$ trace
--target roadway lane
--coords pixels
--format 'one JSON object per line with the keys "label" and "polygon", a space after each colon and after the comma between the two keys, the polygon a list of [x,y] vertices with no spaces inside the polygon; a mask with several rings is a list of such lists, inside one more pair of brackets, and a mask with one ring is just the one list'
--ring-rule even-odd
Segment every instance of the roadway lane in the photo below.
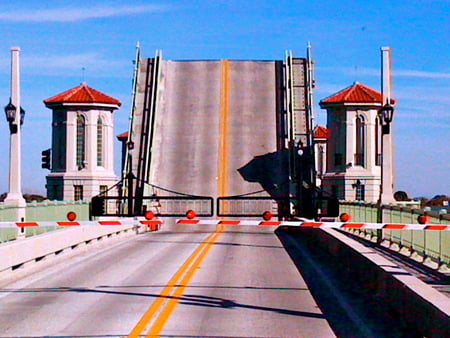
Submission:
{"label": "roadway lane", "polygon": [[220,78],[221,68],[220,61],[207,63],[199,61],[182,62],[172,61],[165,61],[163,69],[164,79],[162,83],[160,104],[158,110],[155,131],[155,135],[150,182],[168,189],[190,194],[212,196],[217,195],[218,165],[217,154],[218,144],[220,107],[217,103],[220,97],[220,81],[213,81]]}
{"label": "roadway lane", "polygon": [[80,255],[51,267],[46,270],[23,279],[12,285],[3,286],[0,295],[0,331],[2,336],[101,336],[112,335],[122,336],[129,333],[149,304],[154,301],[175,271],[182,265],[186,258],[208,234],[202,233],[182,233],[160,232],[162,233],[137,236],[135,239],[114,244],[110,249]]}
{"label": "roadway lane", "polygon": [[265,155],[277,151],[276,118],[276,98],[275,65],[274,61],[231,61],[230,65],[229,90],[229,125],[226,137],[229,144],[228,155],[228,190],[224,195],[237,195],[257,191],[262,189],[260,184],[245,181],[237,170],[245,166],[257,156]]}
{"label": "roadway lane", "polygon": [[256,156],[268,154],[276,151],[276,114],[276,98],[275,63],[268,61],[238,61],[222,60],[220,61],[164,61],[162,69],[163,76],[161,80],[151,166],[150,182],[168,189],[195,195],[211,196],[215,197],[242,194],[260,190],[262,185],[254,182],[246,182],[237,170],[244,166]]}
{"label": "roadway lane", "polygon": [[200,336],[280,336],[333,337],[332,332],[326,320],[310,294],[305,283],[271,228],[241,228],[229,227],[218,232],[204,226],[188,227],[166,225],[163,231],[139,235],[133,239],[116,243],[95,252],[80,254],[8,285],[3,285],[0,291],[0,336],[68,336],[72,337],[105,336],[110,337],[154,333],[165,335]]}
{"label": "roadway lane", "polygon": [[263,337],[278,337],[282,336],[299,337],[330,337],[334,336],[324,316],[312,297],[307,286],[278,239],[270,228],[238,227],[228,226],[227,230],[216,242],[214,248],[201,266],[185,291],[183,296],[179,298],[176,310],[171,315],[161,333],[168,336],[204,336]]}

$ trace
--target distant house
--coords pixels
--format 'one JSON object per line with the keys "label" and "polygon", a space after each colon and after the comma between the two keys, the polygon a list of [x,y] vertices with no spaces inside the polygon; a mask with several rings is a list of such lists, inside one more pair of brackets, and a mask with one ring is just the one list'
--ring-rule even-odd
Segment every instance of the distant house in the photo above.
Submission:
{"label": "distant house", "polygon": [[322,180],[323,188],[342,200],[359,200],[369,202],[375,202],[379,199],[381,178],[381,132],[378,119],[378,112],[382,106],[382,94],[375,90],[361,83],[357,82],[352,85],[320,101],[320,107],[327,110],[327,127],[329,131],[327,150],[327,168]]}
{"label": "distant house", "polygon": [[104,193],[117,183],[118,178],[114,172],[114,113],[121,105],[120,101],[93,88],[89,87],[85,82],[80,85],[45,100],[46,107],[52,110],[52,135],[51,158],[51,171],[47,177],[47,195],[49,200],[87,200],[100,193]]}
{"label": "distant house", "polygon": [[322,186],[322,180],[326,172],[326,163],[327,145],[330,137],[330,133],[329,129],[324,126],[317,126],[314,130],[314,136],[315,146],[314,153],[315,151],[316,173],[317,171],[316,180],[316,186]]}

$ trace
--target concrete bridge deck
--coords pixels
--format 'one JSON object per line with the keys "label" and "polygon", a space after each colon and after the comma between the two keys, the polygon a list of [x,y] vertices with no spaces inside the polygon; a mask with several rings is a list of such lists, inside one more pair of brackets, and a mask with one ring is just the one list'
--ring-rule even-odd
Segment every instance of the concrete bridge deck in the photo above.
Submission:
{"label": "concrete bridge deck", "polygon": [[129,236],[115,241],[110,236],[91,250],[75,249],[71,255],[42,258],[35,265],[46,269],[25,267],[11,273],[21,277],[1,285],[0,336],[21,336],[34,335],[57,336],[119,336],[155,333],[171,336],[273,336],[338,337],[362,336],[387,337],[417,334],[439,337],[449,329],[450,304],[447,297],[425,284],[395,263],[382,257],[373,250],[333,230],[259,227],[215,227],[176,225],[168,222],[160,231]]}

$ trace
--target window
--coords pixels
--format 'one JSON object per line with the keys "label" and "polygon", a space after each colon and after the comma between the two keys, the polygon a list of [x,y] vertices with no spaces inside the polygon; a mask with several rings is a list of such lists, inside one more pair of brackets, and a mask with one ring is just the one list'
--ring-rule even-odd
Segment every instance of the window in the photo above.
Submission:
{"label": "window", "polygon": [[318,157],[317,169],[318,173],[320,176],[321,177],[325,172],[324,153],[325,153],[324,148],[322,145],[319,145],[318,148],[318,154],[317,159]]}
{"label": "window", "polygon": [[101,117],[99,117],[97,121],[97,166],[103,166],[103,123]]}
{"label": "window", "polygon": [[74,185],[74,201],[83,200],[83,186],[81,185]]}
{"label": "window", "polygon": [[365,200],[365,186],[361,184],[358,184],[356,187],[356,200],[361,201]]}
{"label": "window", "polygon": [[102,196],[107,196],[108,186],[106,185],[100,185],[99,188],[99,194]]}
{"label": "window", "polygon": [[365,120],[363,116],[362,115],[358,115],[356,119],[356,150],[355,157],[354,162],[355,160],[355,165],[364,166],[365,164],[365,153],[366,133]]}
{"label": "window", "polygon": [[83,116],[79,114],[77,117],[76,141],[76,164],[79,170],[83,169],[85,166],[85,159],[86,137],[86,124],[84,116]]}

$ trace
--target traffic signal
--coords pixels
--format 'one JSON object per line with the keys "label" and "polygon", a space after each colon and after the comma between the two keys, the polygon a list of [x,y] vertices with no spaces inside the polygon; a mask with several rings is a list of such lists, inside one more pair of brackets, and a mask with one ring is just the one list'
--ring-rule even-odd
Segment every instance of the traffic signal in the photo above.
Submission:
{"label": "traffic signal", "polygon": [[94,216],[101,216],[105,215],[105,198],[101,196],[94,196],[91,201],[91,215]]}
{"label": "traffic signal", "polygon": [[51,169],[51,149],[47,149],[47,150],[42,151],[42,162],[41,167],[44,169]]}

